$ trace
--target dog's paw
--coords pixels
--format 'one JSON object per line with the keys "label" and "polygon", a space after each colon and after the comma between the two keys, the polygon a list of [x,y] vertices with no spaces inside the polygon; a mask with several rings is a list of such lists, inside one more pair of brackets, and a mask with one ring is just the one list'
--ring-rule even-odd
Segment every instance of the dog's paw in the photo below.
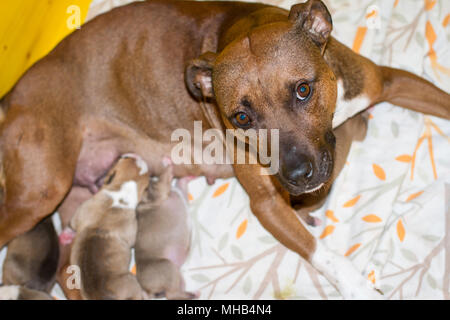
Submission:
{"label": "dog's paw", "polygon": [[346,258],[331,251],[318,241],[317,246],[312,259],[313,266],[327,278],[336,288],[346,300],[381,300],[385,299],[380,290],[370,287],[367,279],[361,275],[359,271],[354,266],[349,259]]}

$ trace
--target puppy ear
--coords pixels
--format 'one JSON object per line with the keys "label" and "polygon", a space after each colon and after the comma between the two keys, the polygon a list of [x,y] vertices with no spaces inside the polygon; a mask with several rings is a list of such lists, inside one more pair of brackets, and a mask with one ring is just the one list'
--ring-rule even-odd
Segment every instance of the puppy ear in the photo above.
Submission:
{"label": "puppy ear", "polygon": [[213,98],[214,96],[212,84],[212,70],[216,57],[216,53],[208,52],[203,54],[198,58],[190,61],[187,66],[185,70],[185,80],[187,87],[192,95],[199,100],[203,98]]}
{"label": "puppy ear", "polygon": [[292,6],[289,15],[289,20],[293,22],[295,26],[302,29],[307,32],[312,41],[321,49],[322,55],[332,30],[332,21],[331,16],[327,8],[321,0],[308,0],[306,3],[297,4]]}

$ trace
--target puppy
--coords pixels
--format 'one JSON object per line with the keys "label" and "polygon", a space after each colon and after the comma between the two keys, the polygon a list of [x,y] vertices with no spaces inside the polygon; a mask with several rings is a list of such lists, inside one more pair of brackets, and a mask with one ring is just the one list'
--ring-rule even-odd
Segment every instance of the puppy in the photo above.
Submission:
{"label": "puppy", "polygon": [[171,188],[172,169],[170,165],[155,184],[152,183],[142,201],[137,208],[138,230],[135,247],[136,275],[139,282],[150,298],[164,296],[169,299],[193,299],[198,295],[184,291],[184,281],[180,271],[180,267],[186,259],[189,251],[191,235],[191,230],[188,218],[187,205],[187,183],[191,178],[179,179]]}
{"label": "puppy", "polygon": [[71,226],[76,233],[71,252],[71,264],[80,267],[81,285],[81,295],[83,299],[144,299],[143,292],[135,276],[128,271],[131,257],[131,249],[135,244],[137,228],[136,213],[136,207],[149,183],[149,176],[146,164],[138,157],[134,155],[124,155],[108,173],[99,192],[80,206],[71,221]]}
{"label": "puppy", "polygon": [[[40,297],[46,296],[51,290],[55,282],[56,273],[59,255],[58,238],[50,216],[38,224],[30,231],[14,239],[9,243],[6,257],[3,266],[3,285],[18,289],[23,294],[19,295],[21,298],[30,297],[30,294],[25,294],[25,292],[41,291]],[[7,289],[3,288],[3,291]]]}

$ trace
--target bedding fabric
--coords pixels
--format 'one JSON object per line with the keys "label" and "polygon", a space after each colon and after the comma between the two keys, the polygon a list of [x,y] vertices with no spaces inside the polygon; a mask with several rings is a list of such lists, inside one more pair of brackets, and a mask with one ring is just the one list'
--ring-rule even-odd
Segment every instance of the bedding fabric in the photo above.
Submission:
{"label": "bedding fabric", "polygon": [[[368,284],[380,288],[389,299],[450,299],[450,122],[445,120],[406,110],[387,103],[382,103],[370,109],[368,133],[364,141],[353,144],[345,167],[336,181],[324,206],[312,214],[322,220],[322,225],[308,229],[335,252],[347,256],[367,279]],[[192,248],[188,259],[183,268],[187,290],[201,292],[200,299],[342,299],[339,293],[305,261],[279,244],[259,223],[250,211],[248,197],[236,179],[219,180],[210,187],[202,177],[190,182],[190,213],[193,224]],[[430,80],[445,91],[450,92],[450,2],[443,0],[414,1],[410,0],[327,0],[326,3],[333,17],[333,36],[354,50],[378,63],[408,70]],[[116,6],[131,2],[124,0],[94,0],[88,14],[89,19]],[[289,9],[296,1],[273,0],[261,1]],[[64,298],[59,288],[55,287],[53,294],[58,299]],[[0,254],[0,260],[6,254],[4,249]]]}

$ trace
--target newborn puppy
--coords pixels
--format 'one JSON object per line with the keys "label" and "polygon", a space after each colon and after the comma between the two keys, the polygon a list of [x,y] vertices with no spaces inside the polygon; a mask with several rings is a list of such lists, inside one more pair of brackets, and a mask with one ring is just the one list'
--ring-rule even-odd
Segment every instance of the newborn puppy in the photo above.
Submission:
{"label": "newborn puppy", "polygon": [[134,155],[123,155],[107,175],[99,192],[80,206],[71,221],[71,226],[76,232],[71,253],[71,264],[79,266],[81,273],[81,294],[84,299],[143,299],[143,292],[135,276],[128,271],[131,257],[131,249],[135,244],[137,228],[136,215],[136,207],[149,183],[149,176],[146,164],[138,157]]}
{"label": "newborn puppy", "polygon": [[54,228],[51,217],[47,217],[30,231],[12,240],[8,245],[7,254],[3,266],[3,285],[23,286],[27,288],[48,293],[54,285],[59,255],[58,237]]}
{"label": "newborn puppy", "polygon": [[190,178],[179,179],[173,187],[171,187],[172,171],[170,165],[156,183],[152,182],[143,200],[137,207],[138,230],[135,247],[136,273],[137,278],[142,287],[150,297],[156,297],[165,296],[169,299],[194,299],[197,295],[185,291],[183,278],[179,270],[187,257],[190,245],[191,232],[188,219],[187,204],[187,184]]}

